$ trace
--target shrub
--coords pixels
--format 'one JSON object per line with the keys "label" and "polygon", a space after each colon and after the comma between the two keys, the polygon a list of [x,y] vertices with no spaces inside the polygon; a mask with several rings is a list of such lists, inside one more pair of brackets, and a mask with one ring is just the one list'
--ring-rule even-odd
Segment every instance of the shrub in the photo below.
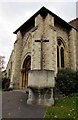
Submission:
{"label": "shrub", "polygon": [[78,72],[76,72],[70,69],[61,69],[63,70],[59,70],[57,74],[56,82],[56,86],[63,94],[68,95],[74,93],[76,93],[78,88]]}
{"label": "shrub", "polygon": [[78,91],[78,71],[76,71],[76,86],[77,90],[75,91]]}
{"label": "shrub", "polygon": [[10,82],[10,79],[5,77],[6,78],[2,78],[2,89],[7,90],[8,90]]}
{"label": "shrub", "polygon": [[2,89],[2,76],[0,71],[0,89]]}
{"label": "shrub", "polygon": [[2,89],[2,78],[0,76],[0,89]]}

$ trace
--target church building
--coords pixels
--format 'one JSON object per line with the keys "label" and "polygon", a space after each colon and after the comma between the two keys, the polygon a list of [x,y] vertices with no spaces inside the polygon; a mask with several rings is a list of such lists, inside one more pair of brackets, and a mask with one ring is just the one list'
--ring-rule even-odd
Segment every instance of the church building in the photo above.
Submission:
{"label": "church building", "polygon": [[[8,76],[11,80],[10,81],[10,87],[12,87],[14,89],[26,89],[28,86],[28,82],[30,78],[28,80],[28,75],[29,71],[33,71],[37,70],[39,71],[44,70],[53,71],[53,75],[55,78],[58,71],[58,69],[70,68],[74,70],[78,70],[78,52],[77,54],[78,48],[78,28],[72,24],[72,20],[69,24],[55,14],[48,10],[47,8],[43,7],[38,11],[28,20],[13,33],[17,35],[17,36],[16,40],[14,44],[14,48],[12,52],[6,68],[7,74],[7,78]],[[44,84],[42,78],[40,86],[41,85]],[[40,81],[39,80],[37,84],[39,84]],[[32,85],[33,83],[31,79],[31,81]],[[32,76],[33,77],[31,78],[32,80],[34,76]],[[37,80],[37,76],[35,76],[36,78]],[[78,19],[75,20],[78,21]],[[49,75],[49,74],[50,73],[46,74]],[[44,77],[45,79],[47,78],[45,77]],[[50,76],[51,78],[51,73]]]}

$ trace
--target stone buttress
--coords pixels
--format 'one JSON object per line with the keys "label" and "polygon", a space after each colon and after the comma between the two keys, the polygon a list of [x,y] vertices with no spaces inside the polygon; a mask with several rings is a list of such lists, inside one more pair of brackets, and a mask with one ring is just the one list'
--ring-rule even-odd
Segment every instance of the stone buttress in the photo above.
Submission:
{"label": "stone buttress", "polygon": [[21,61],[22,47],[22,36],[20,31],[18,31],[17,34],[17,40],[15,44],[15,62],[14,75],[14,89],[19,89],[19,86],[20,82],[19,84],[20,80],[20,73]]}
{"label": "stone buttress", "polygon": [[[37,27],[37,29],[35,29],[32,33],[32,48],[31,65],[31,71],[29,71],[28,78],[29,95],[28,98],[27,103],[30,104],[47,105],[47,106],[52,105],[54,104],[53,93],[53,89],[55,85],[55,80],[54,80],[56,69],[56,65],[57,67],[56,62],[57,58],[56,57],[56,32],[54,28],[54,18],[50,15],[48,13],[44,19],[40,14],[35,18],[35,27]],[[39,42],[35,42],[35,40],[39,40],[41,39],[41,35],[43,35],[43,40],[44,41],[45,40],[49,40],[49,42],[45,43],[43,41],[43,65],[43,69],[41,71],[40,61],[41,63],[41,43]]]}

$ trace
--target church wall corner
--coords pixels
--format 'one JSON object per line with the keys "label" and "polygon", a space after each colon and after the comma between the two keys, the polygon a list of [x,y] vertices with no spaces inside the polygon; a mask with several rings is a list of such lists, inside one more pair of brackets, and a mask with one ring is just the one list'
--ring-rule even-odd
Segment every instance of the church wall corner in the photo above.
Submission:
{"label": "church wall corner", "polygon": [[69,32],[69,54],[70,58],[69,56],[70,60],[69,58],[70,65],[70,68],[76,70],[76,33],[75,29],[72,28]]}

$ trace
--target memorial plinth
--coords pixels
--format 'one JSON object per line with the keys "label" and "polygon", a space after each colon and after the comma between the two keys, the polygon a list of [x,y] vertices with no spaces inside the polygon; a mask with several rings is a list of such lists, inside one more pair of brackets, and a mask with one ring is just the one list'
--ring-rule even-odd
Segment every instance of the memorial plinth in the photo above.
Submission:
{"label": "memorial plinth", "polygon": [[55,85],[54,72],[55,71],[49,70],[31,70],[30,72],[29,70],[28,78],[28,82],[29,94],[27,102],[27,104],[32,104],[43,105],[50,106],[54,104],[53,93],[53,89]]}

